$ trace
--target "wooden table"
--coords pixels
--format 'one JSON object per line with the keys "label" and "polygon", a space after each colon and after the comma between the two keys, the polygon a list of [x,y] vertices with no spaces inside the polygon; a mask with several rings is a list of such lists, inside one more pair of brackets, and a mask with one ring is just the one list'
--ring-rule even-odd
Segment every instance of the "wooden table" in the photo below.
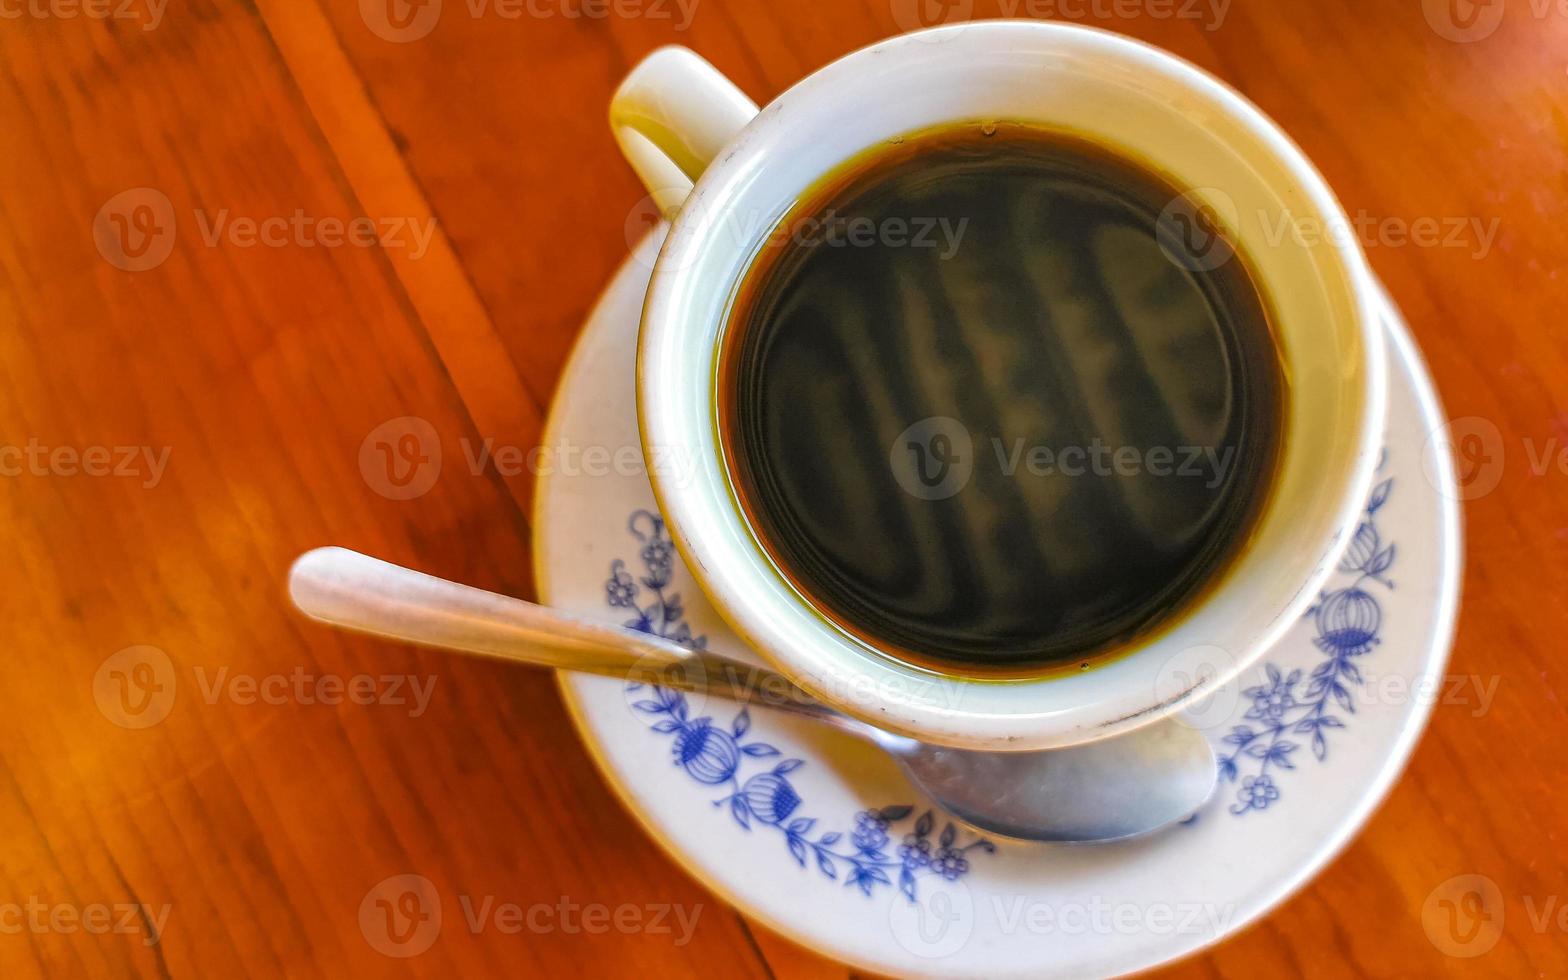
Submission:
{"label": "wooden table", "polygon": [[[538,444],[545,407],[586,311],[626,251],[642,191],[612,145],[603,112],[616,81],[653,46],[678,41],[703,53],[761,103],[827,60],[916,23],[914,0],[779,4],[736,0],[537,0],[511,20],[504,0],[447,0],[445,11],[344,0],[114,0],[111,4],[5,0],[0,29],[0,512],[12,546],[0,588],[11,668],[0,690],[0,976],[843,975],[843,969],[770,935],[720,904],[641,833],[594,772],[548,676],[336,635],[291,616],[281,584],[291,558],[311,546],[336,542],[501,592],[530,596],[530,478],[454,468],[410,501],[361,466],[366,437],[389,419],[423,418],[448,446],[466,438],[525,448]],[[1262,923],[1170,973],[1197,976],[1563,975],[1568,972],[1562,740],[1568,728],[1563,657],[1568,618],[1568,357],[1564,293],[1568,286],[1568,15],[1511,0],[1499,26],[1493,5],[1405,0],[975,3],[959,0],[936,13],[1059,15],[1159,43],[1228,80],[1283,123],[1364,223],[1371,261],[1411,318],[1452,416],[1470,421],[1467,592],[1451,674],[1497,685],[1490,704],[1461,692],[1441,705],[1408,773],[1356,843],[1318,880]],[[703,907],[688,944],[645,932],[450,928],[420,957],[391,959],[360,923],[380,881],[406,872],[496,903]],[[1497,945],[1478,959],[1450,957],[1421,910],[1434,890],[1461,873],[1487,876]],[[1497,231],[1423,243],[1406,240],[1420,219]],[[375,679],[386,673],[435,680],[426,704]]]}

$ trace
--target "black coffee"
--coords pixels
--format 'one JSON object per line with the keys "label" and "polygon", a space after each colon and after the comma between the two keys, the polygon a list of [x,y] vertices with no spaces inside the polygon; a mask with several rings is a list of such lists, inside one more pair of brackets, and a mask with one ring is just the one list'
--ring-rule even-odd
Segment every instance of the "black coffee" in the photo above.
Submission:
{"label": "black coffee", "polygon": [[1276,469],[1286,391],[1264,297],[1213,215],[1184,204],[1181,189],[1154,171],[1082,140],[1019,126],[976,123],[909,137],[858,158],[796,204],[757,255],[733,302],[723,343],[719,398],[721,438],[738,500],[763,546],[793,585],[838,626],[910,662],[966,673],[1022,673],[1081,667],[1167,622],[1221,574],[1253,528]]}

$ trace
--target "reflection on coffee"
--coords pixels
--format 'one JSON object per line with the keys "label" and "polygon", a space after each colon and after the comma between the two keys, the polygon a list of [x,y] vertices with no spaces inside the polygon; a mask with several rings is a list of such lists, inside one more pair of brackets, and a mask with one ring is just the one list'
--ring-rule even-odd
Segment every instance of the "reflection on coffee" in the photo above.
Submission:
{"label": "reflection on coffee", "polygon": [[756,256],[732,303],[723,341],[719,387],[720,434],[737,499],[759,541],[794,587],[839,626],[902,660],[963,674],[1021,674],[1084,666],[1169,622],[1224,571],[1252,530],[1277,468],[1286,388],[1268,310],[1245,257],[1167,178],[1102,146],[1022,126],[974,123],[911,136],[854,159],[797,202]]}

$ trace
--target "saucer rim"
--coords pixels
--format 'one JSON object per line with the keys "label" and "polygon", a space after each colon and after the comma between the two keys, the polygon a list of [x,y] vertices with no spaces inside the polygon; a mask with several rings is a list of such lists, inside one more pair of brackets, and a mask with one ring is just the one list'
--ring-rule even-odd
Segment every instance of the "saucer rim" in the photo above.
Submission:
{"label": "saucer rim", "polygon": [[[1217,947],[1270,914],[1298,894],[1341,855],[1385,801],[1408,766],[1426,730],[1435,705],[1417,702],[1405,719],[1382,764],[1366,782],[1352,810],[1271,890],[1265,890],[1252,911],[1235,919],[1220,933],[1176,954],[1116,968],[1114,975],[1128,975],[1182,962]],[[812,952],[856,969],[914,975],[909,963],[872,959],[847,946],[840,948],[776,916],[761,905],[732,893],[661,829],[614,770],[604,744],[591,734],[582,700],[571,685],[571,672],[556,671],[556,683],[578,738],[623,809],[658,847],[700,886],[740,914]],[[1464,524],[1452,454],[1444,452],[1433,493],[1437,500],[1442,538],[1452,544],[1442,549],[1431,605],[1435,625],[1421,662],[1423,678],[1440,675],[1450,658],[1456,636],[1464,560]],[[1385,287],[1377,282],[1390,356],[1385,361],[1385,384],[1392,395],[1394,370],[1409,370],[1419,416],[1430,432],[1423,456],[1435,445],[1433,439],[1447,417],[1426,361],[1401,310]],[[589,329],[604,313],[614,292],[637,259],[633,253],[615,269],[590,310],[558,377],[570,378],[585,352]],[[550,603],[550,579],[543,552],[534,540],[530,555],[536,595],[541,603]],[[563,414],[566,385],[559,382],[549,407],[541,444],[553,445]],[[539,475],[530,516],[534,528],[544,527],[549,511],[544,485],[552,476]],[[989,976],[1018,976],[1007,968],[987,967]]]}

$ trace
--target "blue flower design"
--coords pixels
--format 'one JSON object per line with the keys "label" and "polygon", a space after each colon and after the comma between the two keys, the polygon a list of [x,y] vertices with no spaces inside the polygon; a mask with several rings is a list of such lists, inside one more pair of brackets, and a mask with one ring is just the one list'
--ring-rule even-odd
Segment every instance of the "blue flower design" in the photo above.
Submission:
{"label": "blue flower design", "polygon": [[[684,620],[685,611],[680,594],[668,591],[673,578],[673,546],[662,519],[645,509],[633,513],[628,522],[628,530],[643,546],[640,551],[646,574],[635,579],[623,560],[613,560],[605,586],[607,601],[612,608],[631,609],[634,615],[623,623],[627,627],[654,634],[694,649],[705,649],[707,638],[694,635]],[[640,602],[643,588],[647,590],[649,601],[645,605]]]}
{"label": "blue flower design", "polygon": [[1326,595],[1315,609],[1318,634],[1314,642],[1321,650],[1330,655],[1341,653],[1352,656],[1358,656],[1367,652],[1379,642],[1378,631],[1381,625],[1381,608],[1376,599],[1357,584]]}
{"label": "blue flower design", "polygon": [[1220,778],[1240,785],[1230,811],[1236,815],[1265,810],[1282,796],[1274,777],[1278,771],[1296,769],[1293,754],[1300,748],[1296,736],[1308,737],[1314,757],[1321,763],[1328,755],[1327,731],[1346,728],[1344,717],[1355,713],[1352,689],[1365,681],[1357,661],[1379,646],[1384,613],[1372,587],[1392,590],[1395,584],[1386,576],[1398,555],[1394,544],[1385,545],[1377,524],[1378,515],[1393,493],[1394,479],[1386,479],[1377,485],[1338,570],[1349,579],[1323,594],[1306,615],[1316,631],[1312,642],[1326,658],[1304,676],[1300,668],[1285,672],[1273,664],[1266,665],[1266,683],[1245,690],[1252,703],[1243,720],[1256,723],[1237,725],[1222,741],[1234,749],[1219,759]]}
{"label": "blue flower design", "polygon": [[888,829],[889,821],[881,816],[880,811],[862,811],[856,815],[856,827],[852,835],[852,842],[857,849],[866,854],[875,854],[881,851],[889,841]]}
{"label": "blue flower design", "polygon": [[929,840],[912,834],[906,834],[901,845],[898,850],[898,854],[905,868],[913,870],[918,870],[929,866],[931,862],[931,848]]}
{"label": "blue flower design", "polygon": [[1246,719],[1278,722],[1296,704],[1292,691],[1300,679],[1301,671],[1296,670],[1286,677],[1274,665],[1268,665],[1267,671],[1270,682],[1267,686],[1257,686],[1246,690],[1245,694],[1253,699],[1253,706],[1246,715]]}
{"label": "blue flower design", "polygon": [[722,730],[714,727],[707,717],[690,723],[683,722],[678,725],[674,748],[676,762],[694,779],[702,783],[712,785],[725,784],[733,778],[739,766],[740,748],[735,738]]}
{"label": "blue flower design", "polygon": [[1238,795],[1248,809],[1266,809],[1271,802],[1278,799],[1280,794],[1271,777],[1266,775],[1249,776],[1244,779]]}
{"label": "blue flower design", "polygon": [[956,880],[969,870],[969,863],[962,855],[962,851],[943,847],[932,861],[932,867],[945,878],[949,880]]}
{"label": "blue flower design", "polygon": [[669,576],[673,559],[673,550],[672,543],[668,540],[660,538],[654,538],[647,543],[641,552],[641,557],[645,565],[653,575]]}
{"label": "blue flower design", "polygon": [[764,824],[777,825],[782,823],[792,815],[803,800],[783,775],[775,771],[750,777],[741,788],[746,808]]}
{"label": "blue flower design", "polygon": [[[741,828],[765,827],[782,834],[788,852],[803,869],[813,863],[820,874],[871,895],[876,887],[893,885],[895,873],[900,891],[912,902],[917,898],[919,877],[935,874],[952,881],[969,872],[969,851],[995,852],[995,844],[978,838],[960,846],[957,828],[949,821],[933,841],[938,819],[931,809],[917,817],[894,855],[888,852],[892,828],[913,816],[914,806],[896,805],[858,812],[847,841],[842,831],[815,833],[817,819],[798,815],[805,801],[788,776],[805,765],[803,760],[782,758],[781,750],[752,736],[749,713],[743,707],[725,727],[709,717],[692,718],[685,694],[663,687],[633,683],[627,688],[642,695],[632,706],[648,717],[650,731],[672,737],[673,762],[699,785],[727,787],[731,792],[711,802],[725,809]],[[626,625],[698,649],[706,648],[706,637],[692,635],[679,595],[668,591],[674,572],[674,550],[662,519],[648,511],[636,511],[628,521],[628,529],[641,545],[639,556],[647,573],[636,579],[622,560],[613,560],[605,587],[608,605],[634,613]],[[743,768],[760,763],[767,768],[742,776]]]}
{"label": "blue flower design", "polygon": [[620,608],[635,608],[639,589],[631,576],[625,569],[624,562],[617,561],[612,564],[611,576],[606,583],[607,600],[610,606]]}

